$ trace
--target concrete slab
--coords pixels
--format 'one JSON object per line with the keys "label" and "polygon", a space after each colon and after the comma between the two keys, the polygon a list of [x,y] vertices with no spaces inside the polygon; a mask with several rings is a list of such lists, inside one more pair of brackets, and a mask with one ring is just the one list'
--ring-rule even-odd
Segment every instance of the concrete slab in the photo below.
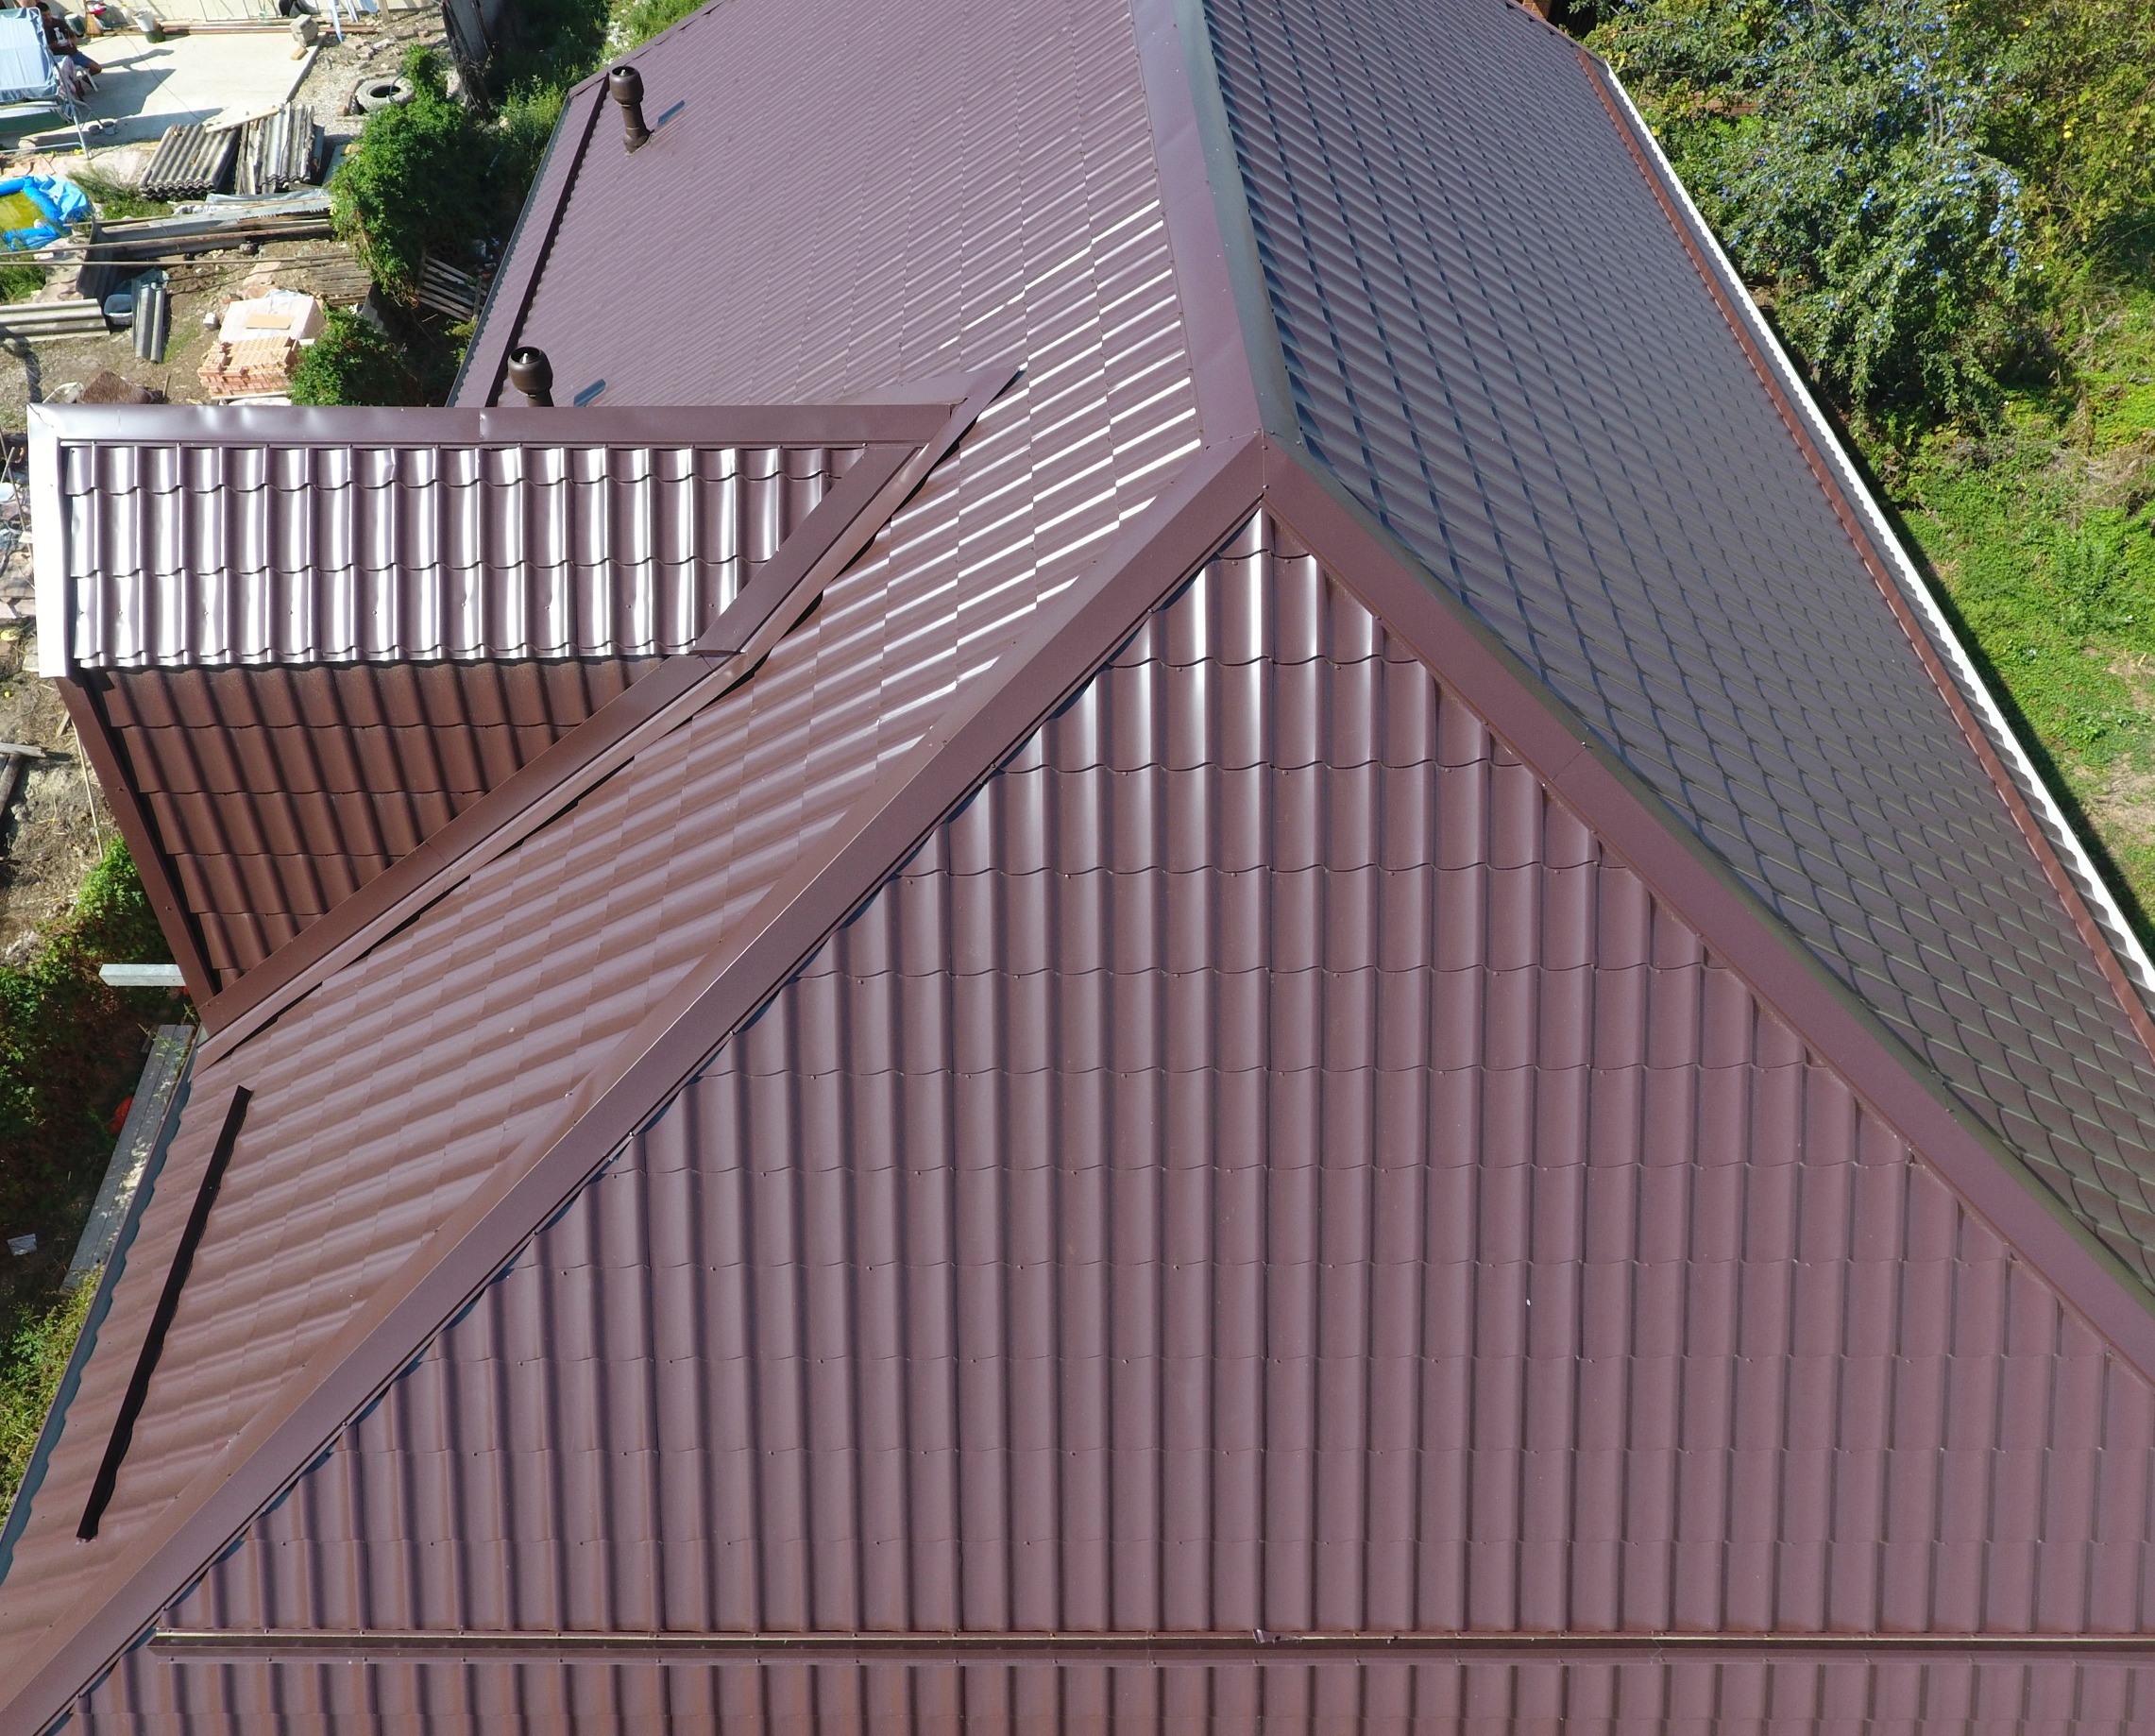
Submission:
{"label": "concrete slab", "polygon": [[[83,111],[85,124],[109,121],[89,135],[93,147],[159,139],[169,126],[244,117],[268,111],[289,99],[312,65],[312,50],[295,60],[296,43],[282,30],[176,37],[155,45],[133,34],[94,39],[85,47],[106,69]],[[48,123],[42,129],[48,140],[59,136]]]}

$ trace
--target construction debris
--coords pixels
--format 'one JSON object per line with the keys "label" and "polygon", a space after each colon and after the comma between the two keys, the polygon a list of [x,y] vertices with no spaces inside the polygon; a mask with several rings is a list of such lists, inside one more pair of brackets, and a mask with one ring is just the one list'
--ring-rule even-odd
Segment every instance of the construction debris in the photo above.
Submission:
{"label": "construction debris", "polygon": [[312,106],[289,102],[267,116],[249,120],[242,130],[234,189],[241,196],[281,193],[314,181],[318,165],[317,132]]}
{"label": "construction debris", "polygon": [[416,296],[420,305],[462,321],[475,319],[484,305],[491,279],[464,272],[427,253],[422,259]]}
{"label": "construction debris", "polygon": [[110,329],[101,299],[72,296],[63,299],[0,304],[0,337],[37,342],[102,334]]}
{"label": "construction debris", "polygon": [[202,124],[169,127],[144,175],[141,190],[144,196],[161,199],[195,197],[222,191],[229,181],[244,129],[225,128],[213,130]]}
{"label": "construction debris", "polygon": [[76,401],[87,404],[153,404],[166,401],[165,394],[157,388],[141,385],[110,369],[104,369],[92,378],[81,389]]}

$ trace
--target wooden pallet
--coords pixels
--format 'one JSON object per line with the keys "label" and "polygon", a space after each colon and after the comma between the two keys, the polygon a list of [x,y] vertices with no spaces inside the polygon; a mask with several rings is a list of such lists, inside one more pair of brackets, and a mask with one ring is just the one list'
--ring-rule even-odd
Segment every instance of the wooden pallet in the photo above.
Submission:
{"label": "wooden pallet", "polygon": [[459,321],[474,320],[484,305],[490,281],[489,277],[464,272],[426,254],[422,259],[416,298],[419,305]]}

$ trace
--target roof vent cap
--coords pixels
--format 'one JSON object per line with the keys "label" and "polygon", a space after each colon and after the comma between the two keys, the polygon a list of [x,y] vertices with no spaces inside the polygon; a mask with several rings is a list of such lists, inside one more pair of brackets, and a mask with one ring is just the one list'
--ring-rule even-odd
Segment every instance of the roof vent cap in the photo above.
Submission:
{"label": "roof vent cap", "polygon": [[526,346],[511,350],[507,360],[507,374],[510,383],[523,395],[529,404],[537,407],[553,407],[551,395],[552,372],[549,359],[543,350]]}
{"label": "roof vent cap", "polygon": [[619,65],[610,70],[607,79],[608,92],[613,101],[621,107],[626,148],[633,153],[652,136],[643,115],[642,105],[644,91],[640,74],[634,66]]}

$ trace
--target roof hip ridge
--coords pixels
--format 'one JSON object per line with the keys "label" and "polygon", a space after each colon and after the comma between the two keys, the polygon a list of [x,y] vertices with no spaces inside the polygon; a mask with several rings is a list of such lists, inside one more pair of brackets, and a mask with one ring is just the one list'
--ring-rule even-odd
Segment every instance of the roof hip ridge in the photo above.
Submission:
{"label": "roof hip ridge", "polygon": [[1277,449],[1280,458],[1267,466],[1266,509],[1298,536],[1324,570],[1383,621],[1443,685],[1450,686],[1660,899],[1694,928],[1708,949],[1930,1165],[1969,1209],[2045,1277],[2063,1302],[2144,1378],[2155,1385],[2155,1295],[2033,1169],[2024,1156],[1963,1103],[1942,1073],[1889,1026],[1735,870],[1451,588],[1440,582],[1304,449]]}

